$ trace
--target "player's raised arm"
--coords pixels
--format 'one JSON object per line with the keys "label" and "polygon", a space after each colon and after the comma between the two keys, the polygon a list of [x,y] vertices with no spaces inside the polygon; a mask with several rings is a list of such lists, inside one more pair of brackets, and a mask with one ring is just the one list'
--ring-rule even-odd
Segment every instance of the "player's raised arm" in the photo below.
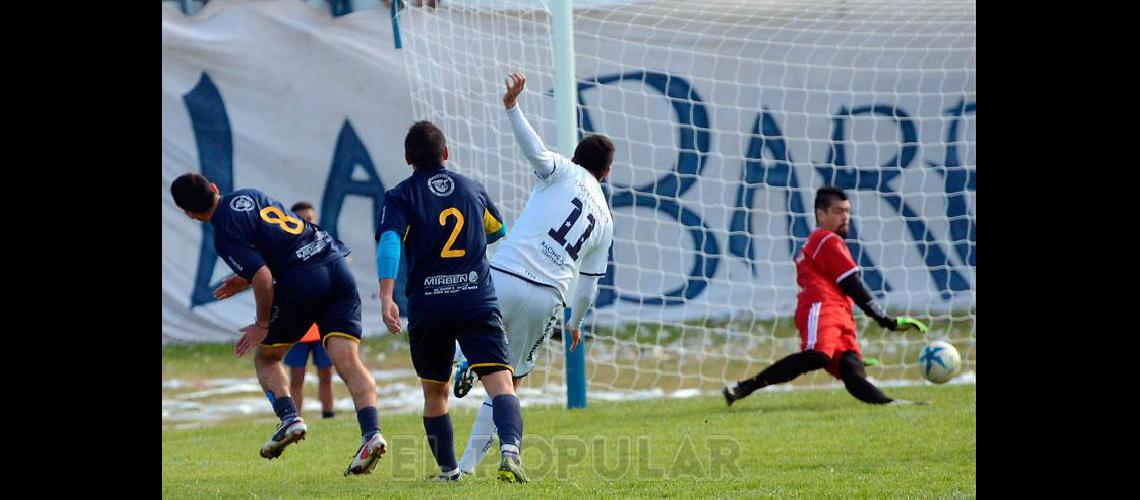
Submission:
{"label": "player's raised arm", "polygon": [[524,89],[526,80],[521,73],[513,73],[506,78],[506,92],[503,98],[503,102],[512,125],[515,136],[524,154],[530,162],[535,173],[540,179],[547,179],[556,171],[559,163],[564,163],[568,161],[560,155],[546,149],[541,139],[528,122],[517,104],[517,98]]}

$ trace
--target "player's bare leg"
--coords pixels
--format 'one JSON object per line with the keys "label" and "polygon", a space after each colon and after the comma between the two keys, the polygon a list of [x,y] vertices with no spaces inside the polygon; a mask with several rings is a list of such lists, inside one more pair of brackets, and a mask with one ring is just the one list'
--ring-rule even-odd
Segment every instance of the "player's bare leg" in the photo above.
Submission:
{"label": "player's bare leg", "polygon": [[340,377],[344,382],[350,393],[356,408],[375,407],[377,403],[377,395],[375,382],[372,376],[359,357],[357,342],[338,336],[327,338],[326,348]]}
{"label": "player's bare leg", "polygon": [[369,474],[377,462],[387,450],[387,444],[380,432],[378,415],[376,407],[377,401],[376,385],[372,376],[359,357],[357,341],[340,336],[333,336],[325,339],[325,347],[339,375],[347,387],[353,399],[362,436],[361,444],[344,475]]}
{"label": "player's bare leg", "polygon": [[725,387],[722,392],[728,405],[731,406],[735,401],[746,397],[757,390],[770,385],[789,382],[806,372],[826,367],[830,359],[827,355],[813,350],[807,350],[784,357],[763,370],[753,377],[739,382],[735,385]]}
{"label": "player's bare leg", "polygon": [[482,374],[480,378],[493,404],[493,419],[500,441],[501,460],[498,475],[499,479],[505,482],[527,482],[528,478],[521,465],[520,452],[523,424],[520,405],[514,390],[516,384],[512,379],[512,372],[505,369]]}
{"label": "player's bare leg", "polygon": [[299,415],[303,413],[303,389],[305,374],[305,367],[290,367],[290,394],[292,397]]}
{"label": "player's bare leg", "polygon": [[297,409],[290,395],[288,383],[282,360],[291,346],[270,347],[258,345],[253,358],[258,381],[268,397],[281,422],[277,430],[261,448],[260,454],[263,458],[270,459],[278,457],[288,445],[304,439],[308,429],[298,414]]}
{"label": "player's bare leg", "polygon": [[334,400],[334,396],[332,382],[332,367],[326,367],[324,368],[318,368],[319,398],[321,402],[323,418],[331,418],[335,415],[333,406]]}
{"label": "player's bare leg", "polygon": [[437,417],[448,413],[448,390],[451,384],[432,381],[422,380],[422,387],[424,398],[424,406],[423,417]]}
{"label": "player's bare leg", "polygon": [[290,397],[290,393],[286,375],[282,361],[290,346],[270,347],[258,345],[256,349],[254,359],[255,370],[260,385],[264,391],[273,391],[276,397]]}

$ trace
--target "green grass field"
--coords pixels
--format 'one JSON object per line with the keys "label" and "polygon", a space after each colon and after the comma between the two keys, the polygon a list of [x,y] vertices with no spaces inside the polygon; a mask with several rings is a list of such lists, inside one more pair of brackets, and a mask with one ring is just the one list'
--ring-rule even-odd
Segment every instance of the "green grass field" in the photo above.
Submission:
{"label": "green grass field", "polygon": [[[570,411],[560,407],[524,408],[525,431],[523,460],[534,482],[523,485],[500,484],[494,477],[496,453],[484,461],[476,475],[459,484],[428,483],[423,480],[436,469],[424,438],[421,417],[415,414],[381,415],[382,428],[392,448],[371,475],[347,478],[341,476],[359,442],[359,432],[351,413],[331,420],[309,419],[309,438],[287,449],[282,458],[268,462],[257,455],[259,447],[276,426],[270,412],[246,420],[225,422],[213,427],[162,431],[162,480],[164,497],[401,496],[497,497],[503,495],[548,496],[726,496],[731,495],[881,497],[927,497],[976,496],[976,385],[890,388],[887,393],[898,397],[933,401],[930,407],[872,407],[858,402],[842,390],[761,391],[728,409],[719,397],[613,403],[591,402],[587,409]],[[475,415],[473,411],[454,411],[457,456],[461,453]]]}

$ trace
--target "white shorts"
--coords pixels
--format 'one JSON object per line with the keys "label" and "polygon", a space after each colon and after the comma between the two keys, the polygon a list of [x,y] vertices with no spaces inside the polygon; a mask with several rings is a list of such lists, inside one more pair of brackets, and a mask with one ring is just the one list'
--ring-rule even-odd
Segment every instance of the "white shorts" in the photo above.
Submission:
{"label": "white shorts", "polygon": [[512,275],[492,269],[491,276],[496,291],[509,344],[510,362],[514,370],[513,378],[522,378],[529,374],[534,366],[541,347],[551,336],[563,307],[563,303],[556,290],[550,287],[534,284]]}

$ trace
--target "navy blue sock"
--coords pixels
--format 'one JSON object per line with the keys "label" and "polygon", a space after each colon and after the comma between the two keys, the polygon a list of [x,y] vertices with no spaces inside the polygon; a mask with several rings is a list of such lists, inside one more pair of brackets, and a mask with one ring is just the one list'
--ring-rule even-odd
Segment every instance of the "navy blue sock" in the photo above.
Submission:
{"label": "navy blue sock", "polygon": [[362,433],[362,437],[367,438],[375,433],[380,432],[377,409],[372,406],[362,408],[357,411],[357,419]]}
{"label": "navy blue sock", "polygon": [[453,438],[453,428],[449,413],[435,417],[423,417],[424,425],[430,447],[442,472],[449,472],[455,470],[458,466],[455,458]]}
{"label": "navy blue sock", "polygon": [[285,396],[287,397],[278,397],[273,399],[273,405],[274,411],[282,422],[297,416],[297,410],[291,397]]}
{"label": "navy blue sock", "polygon": [[497,429],[501,448],[505,446],[513,446],[516,453],[521,449],[521,441],[523,426],[520,404],[517,396],[510,394],[502,394],[493,398],[493,420]]}

